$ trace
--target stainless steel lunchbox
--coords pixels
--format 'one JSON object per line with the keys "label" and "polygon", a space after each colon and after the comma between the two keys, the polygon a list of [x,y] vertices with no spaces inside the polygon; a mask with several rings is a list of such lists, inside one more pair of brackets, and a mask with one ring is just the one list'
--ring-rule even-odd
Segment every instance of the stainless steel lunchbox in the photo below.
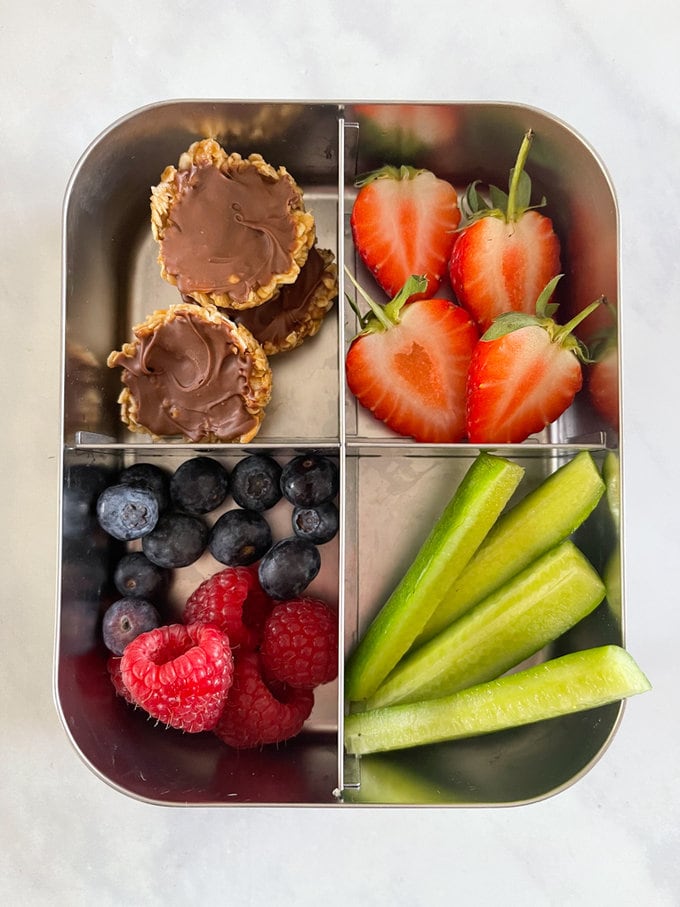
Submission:
{"label": "stainless steel lunchbox", "polygon": [[[409,163],[428,168],[462,188],[474,178],[505,185],[523,134],[531,127],[536,135],[528,167],[537,197],[545,194],[560,239],[569,297],[585,304],[603,295],[618,304],[618,212],[613,188],[598,155],[567,124],[541,111],[513,103],[404,103],[180,101],[158,103],[128,114],[101,134],[82,155],[68,184],[63,215],[63,420],[60,563],[55,650],[55,699],[63,724],[78,754],[96,775],[123,793],[153,804],[226,806],[234,804],[495,806],[527,803],[555,794],[581,777],[603,753],[616,730],[624,706],[618,704],[482,737],[373,757],[346,758],[342,752],[344,658],[397,581],[480,448],[464,444],[422,445],[395,436],[361,409],[344,387],[344,353],[357,325],[346,299],[345,264],[365,284],[369,279],[356,254],[349,225],[356,176],[386,163]],[[112,471],[136,461],[159,462],[172,469],[196,453],[208,453],[230,466],[247,451],[266,450],[283,459],[313,447],[337,459],[341,473],[339,536],[323,550],[323,567],[313,589],[338,605],[341,631],[338,681],[320,689],[311,718],[300,736],[280,746],[234,752],[208,733],[192,735],[160,727],[116,696],[107,673],[100,632],[102,608],[109,595],[115,546],[68,495],[74,471]],[[304,190],[306,206],[315,214],[319,244],[334,251],[339,265],[339,298],[317,336],[273,362],[275,393],[260,434],[247,447],[150,441],[128,432],[118,417],[119,375],[105,365],[107,356],[149,312],[177,301],[177,291],[160,279],[149,223],[149,188],[194,140],[211,135],[232,151],[261,153],[271,164],[285,165]],[[605,423],[582,393],[568,412],[540,436],[516,446],[497,445],[490,449],[518,460],[526,469],[526,487],[532,487],[581,449],[588,449],[600,467],[612,453],[619,457],[619,433]],[[536,658],[606,643],[624,644],[620,535],[604,499],[579,534],[578,543],[599,570],[610,572],[609,596],[595,612]],[[220,568],[205,557],[184,571],[173,587],[174,607],[207,574]],[[275,531],[284,532],[285,514],[273,514]]]}

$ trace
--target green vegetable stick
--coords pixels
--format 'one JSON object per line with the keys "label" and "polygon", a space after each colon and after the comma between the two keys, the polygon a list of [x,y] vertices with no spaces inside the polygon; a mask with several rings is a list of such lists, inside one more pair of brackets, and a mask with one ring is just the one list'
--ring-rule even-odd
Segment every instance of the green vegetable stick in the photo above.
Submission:
{"label": "green vegetable stick", "polygon": [[649,690],[651,685],[630,654],[620,647],[609,645],[568,654],[517,673],[466,689],[450,696],[411,704],[404,704],[353,714],[345,719],[344,739],[347,752],[355,755],[405,748],[485,734],[601,706]]}
{"label": "green vegetable stick", "polygon": [[408,649],[422,629],[443,595],[476,551],[512,495],[524,474],[524,468],[506,459],[482,452],[477,457],[404,576],[377,615],[349,659],[346,672],[346,697],[352,701],[362,701],[371,695]]}
{"label": "green vegetable stick", "polygon": [[620,532],[621,524],[620,512],[621,508],[620,497],[620,472],[619,459],[616,453],[609,451],[606,455],[604,460],[602,474],[606,489],[606,493],[607,501],[614,526],[617,532]]}
{"label": "green vegetable stick", "polygon": [[370,708],[443,696],[499,676],[554,640],[588,614],[602,601],[605,595],[604,583],[586,558],[571,541],[567,540],[545,554],[437,636],[402,660],[365,705]]}
{"label": "green vegetable stick", "polygon": [[588,451],[581,451],[572,459],[549,476],[542,484],[500,517],[498,521],[467,566],[452,584],[415,642],[416,647],[430,639],[543,553],[569,536],[592,512],[604,493],[605,485],[597,467]]}

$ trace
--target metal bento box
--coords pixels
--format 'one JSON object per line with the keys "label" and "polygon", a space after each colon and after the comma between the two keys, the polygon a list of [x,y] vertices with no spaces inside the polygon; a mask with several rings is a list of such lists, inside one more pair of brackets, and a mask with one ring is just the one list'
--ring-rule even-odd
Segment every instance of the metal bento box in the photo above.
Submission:
{"label": "metal bento box", "polygon": [[[344,353],[356,330],[356,318],[346,299],[345,266],[365,284],[369,277],[355,250],[349,222],[358,176],[388,162],[429,168],[461,190],[474,178],[504,185],[522,136],[529,128],[536,133],[529,166],[536,197],[545,194],[562,247],[562,270],[579,299],[618,301],[618,214],[613,188],[596,154],[568,125],[541,111],[513,103],[378,103],[181,100],[155,104],[128,114],[102,133],[81,156],[68,186],[63,217],[63,422],[60,562],[55,655],[55,698],[65,729],[79,755],[95,774],[118,790],[147,803],[227,806],[234,804],[499,806],[536,801],[562,790],[584,774],[603,753],[616,729],[624,706],[620,703],[484,736],[371,757],[349,757],[343,753],[343,682],[345,657],[405,569],[442,506],[482,448],[466,444],[420,444],[395,435],[360,407],[345,386]],[[118,548],[68,496],[72,471],[111,471],[142,461],[172,469],[197,454],[215,457],[229,469],[248,452],[265,451],[282,461],[307,450],[319,451],[336,461],[340,478],[338,535],[322,550],[322,568],[309,589],[337,605],[339,618],[338,680],[321,688],[302,733],[284,744],[239,751],[226,746],[209,733],[189,734],[161,727],[117,696],[107,672],[101,632],[102,609],[115,598],[110,574]],[[119,416],[120,375],[106,366],[107,355],[127,340],[132,326],[177,300],[177,290],[159,277],[156,246],[149,225],[149,195],[161,172],[195,141],[207,135],[244,156],[256,151],[275,166],[284,165],[303,189],[306,208],[314,213],[318,243],[333,252],[338,266],[338,298],[316,336],[272,362],[274,392],[260,431],[249,444],[195,444],[171,439],[159,441],[128,431]],[[585,395],[581,395],[559,420],[522,444],[488,446],[523,465],[530,488],[582,450],[590,451],[599,468],[613,451],[619,457],[619,434],[600,417]],[[533,660],[590,646],[624,643],[623,602],[612,593],[594,612]],[[580,533],[578,542],[598,570],[621,557],[619,533],[602,502]],[[178,609],[186,593],[221,566],[206,554],[172,583],[170,608]],[[285,534],[286,512],[274,508],[274,532]]]}

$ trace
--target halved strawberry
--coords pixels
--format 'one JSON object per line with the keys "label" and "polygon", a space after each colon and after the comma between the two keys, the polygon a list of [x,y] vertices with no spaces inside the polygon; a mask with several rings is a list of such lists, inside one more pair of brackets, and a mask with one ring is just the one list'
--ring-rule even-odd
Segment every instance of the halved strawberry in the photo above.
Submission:
{"label": "halved strawberry", "polygon": [[533,209],[545,205],[545,198],[537,205],[531,206],[531,181],[524,168],[534,133],[530,130],[524,137],[515,166],[510,172],[508,195],[493,185],[489,187],[491,205],[477,191],[478,181],[467,188],[462,204],[465,218],[455,240],[449,266],[449,275],[456,298],[474,317],[483,332],[497,315],[511,311],[533,313],[538,294],[560,270],[560,244],[551,220]]}
{"label": "halved strawberry", "polygon": [[350,221],[355,245],[362,259],[382,289],[391,297],[396,296],[411,275],[424,275],[428,280],[420,298],[433,295],[446,275],[448,263],[460,218],[457,193],[451,184],[437,177],[430,171],[407,166],[396,167],[387,165],[358,179],[359,192],[354,203]]}
{"label": "halved strawberry", "polygon": [[588,370],[588,392],[594,408],[607,424],[618,431],[619,427],[619,382],[617,336],[617,315],[615,307],[605,301],[605,308],[609,310],[610,324],[592,337],[590,341],[590,348],[593,361]]}
{"label": "halved strawberry", "polygon": [[346,358],[346,371],[348,386],[359,402],[394,431],[422,442],[456,442],[463,439],[465,430],[465,391],[467,370],[478,336],[477,328],[468,314],[450,300],[429,298],[406,302],[426,290],[428,280],[423,276],[412,276],[390,303],[382,308],[357,287],[371,309],[361,320],[363,329],[351,343]]}
{"label": "halved strawberry", "polygon": [[588,383],[589,394],[594,407],[610,426],[615,429],[619,430],[619,391],[618,358],[616,347],[612,346],[589,368]]}
{"label": "halved strawberry", "polygon": [[472,356],[467,385],[467,439],[473,443],[519,443],[556,420],[571,404],[576,394],[582,387],[582,361],[588,361],[587,350],[571,331],[600,304],[599,300],[588,306],[566,325],[558,325],[552,317],[557,307],[549,302],[561,274],[546,285],[535,306],[536,314],[507,313],[498,317],[480,340]]}

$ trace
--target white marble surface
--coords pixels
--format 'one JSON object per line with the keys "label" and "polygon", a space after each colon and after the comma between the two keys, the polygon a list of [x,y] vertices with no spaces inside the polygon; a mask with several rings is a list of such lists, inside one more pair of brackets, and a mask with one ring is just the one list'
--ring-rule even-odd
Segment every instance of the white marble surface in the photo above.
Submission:
{"label": "white marble surface", "polygon": [[[674,0],[608,3],[589,0],[516,0],[515,4],[422,2],[213,2],[44,2],[5,3],[0,17],[2,326],[2,380],[6,411],[0,487],[3,539],[0,627],[1,758],[0,895],[7,904],[198,904],[207,899],[238,904],[414,904],[679,905],[680,729],[677,685],[680,624],[676,576],[680,528],[677,474],[680,301],[680,112],[679,15]],[[503,810],[165,809],[138,804],[103,785],[75,756],[57,717],[51,696],[57,488],[61,202],[69,173],[86,145],[118,116],[152,101],[184,97],[510,100],[544,108],[572,125],[595,146],[610,171],[620,201],[625,414],[628,647],[650,676],[654,691],[629,703],[620,729],[604,758],[578,784],[553,799],[531,806]]]}

